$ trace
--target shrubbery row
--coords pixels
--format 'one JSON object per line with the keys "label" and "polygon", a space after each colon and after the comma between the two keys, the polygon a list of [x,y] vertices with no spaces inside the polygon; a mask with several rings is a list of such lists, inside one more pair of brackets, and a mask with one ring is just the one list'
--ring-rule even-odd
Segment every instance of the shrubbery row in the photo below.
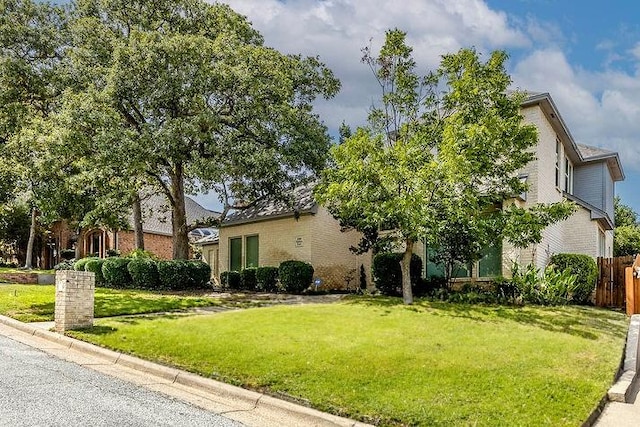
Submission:
{"label": "shrubbery row", "polygon": [[311,284],[313,280],[314,269],[311,264],[301,261],[289,260],[281,263],[279,267],[268,266],[253,268],[247,268],[243,269],[239,272],[235,271],[229,271],[221,273],[221,284],[223,288],[232,289],[259,290],[257,291],[274,292],[281,291],[291,293],[301,293],[307,289]]}
{"label": "shrubbery row", "polygon": [[115,288],[129,288],[159,290],[182,290],[201,289],[207,287],[211,272],[209,265],[201,261],[191,260],[173,260],[163,261],[144,256],[135,257],[111,257],[104,259],[92,257],[80,259],[73,264],[73,269],[80,271],[90,271],[95,273],[96,285]]}

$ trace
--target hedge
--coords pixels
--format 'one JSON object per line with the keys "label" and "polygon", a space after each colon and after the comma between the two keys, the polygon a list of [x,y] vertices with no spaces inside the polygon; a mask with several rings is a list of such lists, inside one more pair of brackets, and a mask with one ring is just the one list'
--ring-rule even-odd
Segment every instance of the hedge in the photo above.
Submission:
{"label": "hedge", "polygon": [[227,272],[222,272],[220,276],[221,286],[226,289],[234,289],[236,290],[241,288],[242,281],[241,278],[241,273],[236,271],[225,271]]}
{"label": "hedge", "polygon": [[163,289],[178,290],[201,289],[205,287],[210,278],[211,271],[209,265],[201,261],[173,260],[168,261],[158,261],[157,266],[160,284]]}
{"label": "hedge", "polygon": [[100,286],[104,284],[105,280],[102,271],[102,267],[105,259],[98,258],[94,258],[88,260],[84,265],[84,270],[89,272],[93,272],[95,276],[95,285]]}
{"label": "hedge", "polygon": [[289,260],[281,263],[279,267],[278,275],[282,286],[285,292],[294,293],[300,293],[308,288],[311,284],[313,279],[314,269],[311,264],[301,261]]}
{"label": "hedge", "polygon": [[595,288],[598,274],[598,270],[596,262],[590,256],[582,254],[575,254],[561,253],[552,256],[550,262],[560,272],[569,269],[571,274],[578,277],[571,293],[571,301],[580,304],[585,304],[589,303],[592,293]]}
{"label": "hedge", "polygon": [[85,271],[85,267],[86,263],[92,260],[96,260],[101,258],[95,257],[85,257],[87,258],[82,258],[78,260],[74,263],[73,268],[76,271]]}
{"label": "hedge", "polygon": [[269,292],[274,292],[278,290],[278,274],[279,268],[277,267],[265,266],[263,267],[258,267],[256,271],[256,286],[257,290]]}
{"label": "hedge", "polygon": [[156,262],[151,259],[145,258],[133,258],[129,263],[127,267],[128,271],[131,276],[133,283],[136,288],[149,289],[157,289],[161,288],[157,266]]}
{"label": "hedge", "polygon": [[[403,257],[403,253],[392,253],[386,252],[378,254],[374,257],[372,267],[373,279],[376,287],[382,294],[395,296],[402,295],[402,273],[400,263]],[[412,287],[419,286],[422,269],[422,259],[415,254],[412,254],[410,265],[410,274]]]}
{"label": "hedge", "polygon": [[257,268],[252,267],[242,269],[240,273],[241,277],[241,288],[248,290],[255,290],[257,285],[256,276],[256,272]]}
{"label": "hedge", "polygon": [[107,287],[122,288],[130,288],[134,285],[132,279],[127,267],[131,259],[127,258],[113,257],[105,259],[102,266],[102,273],[104,277],[104,282]]}

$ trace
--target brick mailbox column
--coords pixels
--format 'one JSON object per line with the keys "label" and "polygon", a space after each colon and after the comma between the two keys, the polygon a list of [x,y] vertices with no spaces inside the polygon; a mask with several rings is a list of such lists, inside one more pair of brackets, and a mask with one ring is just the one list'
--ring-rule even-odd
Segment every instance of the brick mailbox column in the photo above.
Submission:
{"label": "brick mailbox column", "polygon": [[62,332],[71,329],[83,328],[93,326],[94,308],[95,274],[92,272],[65,270],[56,271],[55,322],[55,331]]}

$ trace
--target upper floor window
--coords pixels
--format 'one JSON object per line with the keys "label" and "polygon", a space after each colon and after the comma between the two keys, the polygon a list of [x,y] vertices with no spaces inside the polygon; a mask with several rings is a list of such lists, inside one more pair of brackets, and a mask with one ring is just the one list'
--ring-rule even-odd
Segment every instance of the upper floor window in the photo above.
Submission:
{"label": "upper floor window", "polygon": [[556,156],[555,163],[555,183],[556,187],[560,188],[562,174],[561,176],[562,154],[562,147],[560,139],[556,137],[556,148],[555,152]]}
{"label": "upper floor window", "polygon": [[569,159],[565,156],[564,169],[564,189],[567,193],[572,194],[573,192],[573,166]]}

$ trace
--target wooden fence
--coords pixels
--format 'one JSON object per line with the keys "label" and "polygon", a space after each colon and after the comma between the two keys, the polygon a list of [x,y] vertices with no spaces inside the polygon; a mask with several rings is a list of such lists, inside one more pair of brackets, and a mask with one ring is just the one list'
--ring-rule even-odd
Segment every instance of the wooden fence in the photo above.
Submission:
{"label": "wooden fence", "polygon": [[625,308],[625,268],[631,266],[634,262],[635,256],[623,256],[625,257],[605,258],[598,258],[597,261],[599,273],[597,282],[595,304],[600,307],[608,307]]}

